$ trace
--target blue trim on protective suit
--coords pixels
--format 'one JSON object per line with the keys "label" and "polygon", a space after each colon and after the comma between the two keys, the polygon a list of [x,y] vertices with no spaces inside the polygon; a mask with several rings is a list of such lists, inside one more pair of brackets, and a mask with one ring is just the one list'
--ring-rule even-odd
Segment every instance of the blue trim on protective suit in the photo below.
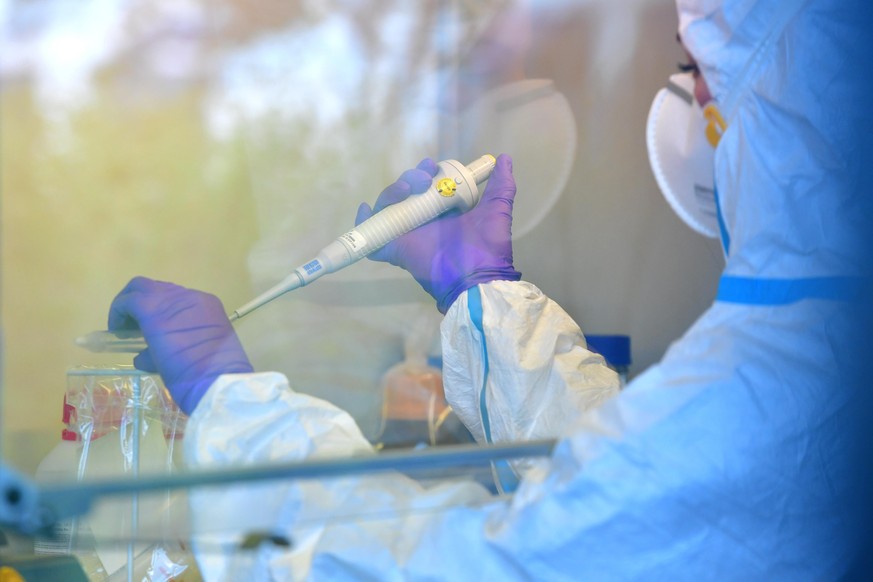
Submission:
{"label": "blue trim on protective suit", "polygon": [[724,254],[727,258],[730,248],[730,238],[724,219],[721,208],[717,185],[714,185],[714,198],[716,210],[716,214],[719,227]]}
{"label": "blue trim on protective suit", "polygon": [[490,427],[490,423],[487,412],[486,391],[487,380],[489,373],[489,361],[483,323],[483,310],[481,302],[481,296],[477,285],[468,290],[467,296],[468,302],[468,310],[472,323],[479,332],[482,338],[482,348],[483,378],[479,396],[480,414],[485,438],[488,443],[492,442]]}
{"label": "blue trim on protective suit", "polygon": [[[480,334],[482,339],[482,349],[483,377],[479,395],[480,417],[486,442],[493,443],[487,405],[486,390],[489,371],[489,360],[483,322],[483,311],[480,291],[478,285],[467,290],[468,313],[473,324]],[[514,491],[518,484],[518,480],[507,461],[493,461],[493,465],[501,492],[509,492]]]}
{"label": "blue trim on protective suit", "polygon": [[776,279],[741,277],[725,275],[721,277],[716,301],[756,305],[784,305],[807,299],[818,299],[838,301],[851,301],[862,297],[864,283],[862,279],[849,277],[816,277],[792,279]]}
{"label": "blue trim on protective suit", "polygon": [[[742,277],[723,275],[720,280],[716,301],[753,305],[784,305],[807,299],[816,299],[838,301],[850,301],[859,299],[864,291],[864,283],[861,279],[848,277],[815,277],[791,279],[777,279]],[[716,211],[724,253],[727,258],[730,248],[730,238],[721,209],[717,186],[714,186],[714,192]]]}

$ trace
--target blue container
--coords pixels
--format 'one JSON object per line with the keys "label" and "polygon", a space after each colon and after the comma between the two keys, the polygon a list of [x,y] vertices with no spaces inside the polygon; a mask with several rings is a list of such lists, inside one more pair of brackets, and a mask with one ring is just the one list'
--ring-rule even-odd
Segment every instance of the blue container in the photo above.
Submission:
{"label": "blue container", "polygon": [[615,370],[619,375],[623,386],[627,383],[628,379],[629,368],[631,364],[631,348],[630,337],[626,335],[586,335],[589,350],[601,354],[605,359],[608,365]]}

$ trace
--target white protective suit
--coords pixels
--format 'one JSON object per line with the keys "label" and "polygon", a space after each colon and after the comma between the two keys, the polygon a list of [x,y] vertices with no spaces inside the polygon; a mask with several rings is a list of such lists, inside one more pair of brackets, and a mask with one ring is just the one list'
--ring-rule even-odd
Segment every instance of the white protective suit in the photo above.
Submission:
{"label": "white protective suit", "polygon": [[[729,125],[716,152],[716,183],[726,265],[717,300],[657,363],[616,396],[618,380],[586,346],[577,324],[534,286],[524,282],[494,282],[471,289],[452,305],[442,324],[446,395],[480,442],[562,437],[550,460],[516,466],[522,476],[514,497],[492,497],[476,484],[426,488],[407,478],[371,476],[339,481],[307,481],[260,485],[255,493],[236,490],[198,492],[191,501],[195,523],[208,532],[210,520],[258,513],[294,538],[293,551],[264,550],[251,561],[201,548],[200,563],[208,579],[352,580],[835,579],[846,572],[855,554],[854,426],[857,410],[851,367],[855,296],[861,288],[863,213],[854,189],[862,161],[852,147],[854,84],[866,46],[852,2],[764,0],[679,0],[680,36],[699,63]],[[192,415],[185,439],[188,462],[209,467],[367,452],[371,449],[349,415],[327,403],[292,391],[279,373],[219,377]],[[383,512],[385,519],[318,521],[319,510],[342,512],[355,506]],[[468,502],[435,512],[416,512],[430,504]]]}

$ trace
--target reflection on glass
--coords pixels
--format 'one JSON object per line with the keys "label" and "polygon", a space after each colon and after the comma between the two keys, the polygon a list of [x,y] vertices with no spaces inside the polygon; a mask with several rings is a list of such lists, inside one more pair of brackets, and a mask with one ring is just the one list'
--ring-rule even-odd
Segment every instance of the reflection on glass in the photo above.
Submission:
{"label": "reflection on glass", "polygon": [[[104,368],[131,364],[130,355],[86,354],[72,343],[83,331],[104,328],[109,300],[127,279],[140,273],[212,291],[231,307],[272,285],[310,253],[350,227],[360,201],[373,202],[381,189],[424,157],[471,160],[485,153],[511,153],[520,189],[540,193],[518,201],[515,236],[531,231],[563,190],[576,148],[575,121],[564,97],[550,79],[530,74],[524,63],[531,48],[532,4],[504,0],[404,2],[400,1],[260,2],[256,10],[242,0],[44,2],[0,1],[3,50],[0,54],[4,228],[4,331],[7,342],[3,368],[5,397],[19,412],[4,420],[5,449],[31,471],[57,444],[57,414],[68,366],[86,361]],[[439,317],[430,298],[405,274],[387,265],[363,262],[240,323],[238,329],[256,369],[285,372],[293,389],[323,397],[350,411],[367,437],[382,448],[431,446],[469,442],[470,436],[443,398],[440,377]],[[124,411],[93,395],[76,403],[77,416],[67,429],[78,436],[60,446],[75,449],[63,471],[73,479],[169,470],[180,464],[176,439],[153,429],[167,426],[167,417],[140,418],[151,431],[130,428],[133,417],[87,416],[86,411]],[[125,544],[107,549],[108,540],[181,540],[166,537],[167,517],[187,535],[190,523],[173,498],[162,496],[104,502],[70,531],[82,532],[75,546],[92,536],[106,575],[138,561],[149,548]],[[439,511],[454,504],[488,502],[495,494],[490,463],[460,471],[420,512]],[[348,486],[340,480],[305,484],[324,497],[323,505],[307,505],[302,525],[313,526],[326,519],[366,519],[367,499],[337,500],[326,493]],[[380,476],[376,490],[411,498],[448,475],[416,475],[413,481]],[[277,517],[268,513],[248,515],[253,532],[268,527],[256,519]],[[107,466],[93,463],[107,443],[113,445]],[[138,465],[131,465],[133,435],[140,435]],[[31,385],[52,398],[22,398]],[[205,511],[208,528],[217,527],[221,514]],[[232,521],[219,531],[243,527]],[[420,391],[408,387],[415,374]],[[163,546],[171,559],[178,548]]]}
{"label": "reflection on glass", "polygon": [[[28,350],[18,339],[24,327],[59,330],[49,359],[59,362],[51,369],[36,364],[43,355],[11,359],[7,371],[14,383],[41,367],[44,385],[56,385],[65,368],[82,360],[66,339],[103,326],[105,305],[126,279],[138,273],[210,290],[233,306],[276,283],[289,269],[352,225],[357,204],[374,200],[382,188],[423,157],[473,159],[484,153],[512,153],[520,188],[539,191],[538,197],[519,197],[515,233],[521,237],[552,207],[544,192],[560,194],[575,150],[575,124],[563,97],[548,79],[528,78],[524,60],[531,47],[531,20],[538,4],[500,0],[480,2],[406,2],[262,3],[256,12],[233,0],[209,2],[111,1],[80,6],[57,1],[3,3],[2,100],[4,141],[3,177],[7,201],[8,237],[28,250],[3,256],[7,272],[31,273],[26,288],[51,304],[57,261],[66,266],[68,303],[79,306],[77,315],[9,313],[5,325],[14,349]],[[366,434],[375,439],[382,423],[380,390],[385,372],[402,361],[406,322],[434,311],[431,299],[406,275],[389,265],[364,262],[311,289],[301,289],[238,327],[256,368],[283,371],[297,389],[329,399],[352,412]],[[438,362],[440,340],[434,335],[427,356]],[[7,302],[24,300],[17,283]],[[23,202],[35,197],[44,201],[37,211]],[[130,363],[108,357],[101,364]]]}

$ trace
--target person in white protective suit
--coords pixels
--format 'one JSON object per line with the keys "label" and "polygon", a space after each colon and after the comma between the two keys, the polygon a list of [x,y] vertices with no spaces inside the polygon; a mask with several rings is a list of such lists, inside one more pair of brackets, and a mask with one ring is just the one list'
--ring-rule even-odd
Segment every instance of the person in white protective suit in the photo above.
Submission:
{"label": "person in white protective suit", "polygon": [[[426,487],[408,478],[374,476],[260,485],[256,490],[206,491],[192,495],[192,512],[198,531],[209,532],[212,519],[261,516],[293,540],[294,548],[264,549],[253,561],[200,548],[199,563],[207,579],[538,580],[631,579],[834,579],[851,573],[858,546],[857,421],[860,415],[851,362],[858,299],[865,288],[865,201],[857,189],[865,161],[857,148],[858,83],[866,56],[861,2],[758,0],[678,0],[681,41],[694,60],[696,91],[681,78],[655,101],[649,123],[649,144],[658,183],[691,225],[722,237],[726,263],[716,301],[661,359],[618,394],[618,378],[586,346],[581,330],[563,310],[513,269],[509,229],[514,188],[509,157],[500,156],[479,206],[466,214],[443,218],[401,237],[374,256],[406,268],[436,300],[445,315],[442,325],[446,397],[480,443],[558,437],[552,457],[513,465],[519,480],[513,496],[492,496],[476,483]],[[295,392],[280,373],[255,373],[215,296],[138,277],[119,294],[110,310],[109,329],[140,327],[150,347],[134,361],[139,368],[160,372],[175,399],[190,416],[184,451],[190,465],[212,467],[369,453],[372,449],[349,415],[326,402]],[[685,131],[675,116],[691,93],[711,96],[721,116],[715,114],[714,187],[674,172],[678,158],[699,159],[659,135],[666,125]],[[428,159],[383,192],[374,210],[425,189],[435,168]],[[341,513],[343,507],[367,507],[386,519],[317,521],[320,510]],[[447,506],[442,511],[414,511],[434,504]],[[363,204],[358,221],[372,212]]]}

